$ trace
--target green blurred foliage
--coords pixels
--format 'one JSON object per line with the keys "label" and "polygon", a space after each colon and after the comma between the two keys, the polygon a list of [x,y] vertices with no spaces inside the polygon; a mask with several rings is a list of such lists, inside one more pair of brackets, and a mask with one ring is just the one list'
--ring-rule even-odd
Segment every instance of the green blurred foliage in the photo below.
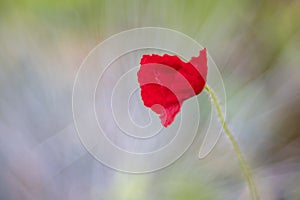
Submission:
{"label": "green blurred foliage", "polygon": [[[211,22],[216,26],[222,26],[223,19],[232,16],[239,19],[239,23],[246,23],[251,16],[255,15],[251,25],[249,33],[254,40],[261,41],[264,52],[272,54],[271,58],[276,57],[286,42],[294,35],[299,33],[300,5],[299,1],[294,1],[266,0],[258,1],[246,0],[242,1],[234,0],[205,0],[201,1],[193,0],[186,1],[172,0],[166,0],[140,1],[136,0],[128,1],[100,1],[94,0],[90,1],[74,0],[17,0],[15,1],[5,0],[0,1],[0,15],[4,26],[17,20],[28,24],[32,23],[36,26],[41,28],[45,27],[69,32],[86,34],[86,32],[101,37],[103,33],[112,34],[129,28],[147,26],[161,26],[181,30],[192,36],[199,32],[199,31],[208,18],[214,18]],[[270,60],[268,65],[273,64]],[[241,25],[236,24],[237,28]]]}

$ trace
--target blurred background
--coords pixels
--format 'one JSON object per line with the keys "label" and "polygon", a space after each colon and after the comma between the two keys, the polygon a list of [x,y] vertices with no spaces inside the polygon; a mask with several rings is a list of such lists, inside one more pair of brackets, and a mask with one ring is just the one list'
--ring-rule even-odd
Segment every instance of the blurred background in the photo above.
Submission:
{"label": "blurred background", "polygon": [[182,1],[176,0],[128,1],[30,0],[0,0],[0,7],[0,200],[25,199],[45,199],[99,200],[103,199],[120,200],[163,199],[182,200],[249,199],[248,189],[230,144],[224,133],[213,151],[202,161],[197,158],[201,135],[184,156],[171,166],[158,172],[140,175],[124,174],[111,169],[98,162],[84,149],[77,136],[72,117],[72,87],[77,70],[89,51],[100,42],[114,34],[128,29],[147,26],[165,27],[185,33],[206,47],[221,71],[227,92],[227,121],[239,143],[247,161],[253,171],[261,199],[272,200],[300,200],[300,31],[300,1],[296,0],[197,0]]}

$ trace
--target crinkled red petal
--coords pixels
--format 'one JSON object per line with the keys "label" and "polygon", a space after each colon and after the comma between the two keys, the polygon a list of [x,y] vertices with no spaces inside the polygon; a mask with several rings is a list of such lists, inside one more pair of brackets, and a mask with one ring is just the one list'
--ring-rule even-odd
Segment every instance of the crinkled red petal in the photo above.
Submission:
{"label": "crinkled red petal", "polygon": [[200,93],[203,89],[206,83],[207,69],[208,71],[206,49],[204,48],[197,57],[192,57],[189,62],[182,61],[178,56],[165,54],[161,56],[156,54],[148,55],[143,55],[143,56],[140,62],[141,66],[138,72],[138,79],[141,89],[141,96],[145,106],[150,108],[155,112],[160,115],[161,123],[166,127],[172,123],[180,110],[182,103],[186,100]]}

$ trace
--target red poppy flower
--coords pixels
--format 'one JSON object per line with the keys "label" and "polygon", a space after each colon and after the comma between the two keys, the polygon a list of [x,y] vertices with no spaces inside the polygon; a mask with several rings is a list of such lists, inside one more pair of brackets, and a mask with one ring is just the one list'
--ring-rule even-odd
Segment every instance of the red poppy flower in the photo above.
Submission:
{"label": "red poppy flower", "polygon": [[138,72],[138,80],[141,90],[141,96],[145,106],[150,108],[155,112],[160,115],[161,123],[166,127],[172,123],[175,117],[180,110],[182,103],[186,100],[200,93],[203,89],[206,83],[207,69],[207,60],[206,49],[204,48],[200,53],[198,57],[192,57],[189,62],[182,61],[178,56],[165,54],[162,56],[154,54],[150,55],[143,55],[143,56],[140,62],[141,66]]}

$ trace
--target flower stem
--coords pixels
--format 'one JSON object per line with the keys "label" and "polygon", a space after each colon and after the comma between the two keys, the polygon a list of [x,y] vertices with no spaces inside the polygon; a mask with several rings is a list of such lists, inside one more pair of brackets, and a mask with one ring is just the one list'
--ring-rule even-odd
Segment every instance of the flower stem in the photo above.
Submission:
{"label": "flower stem", "polygon": [[243,155],[240,149],[238,144],[233,135],[229,129],[227,125],[221,109],[220,105],[216,96],[212,89],[207,85],[206,84],[205,89],[209,94],[211,96],[212,100],[215,105],[217,113],[221,121],[224,131],[232,144],[234,150],[240,165],[242,171],[245,177],[250,191],[251,197],[252,200],[257,200],[260,198],[259,197],[255,184],[253,177],[253,175],[247,163],[243,157]]}

